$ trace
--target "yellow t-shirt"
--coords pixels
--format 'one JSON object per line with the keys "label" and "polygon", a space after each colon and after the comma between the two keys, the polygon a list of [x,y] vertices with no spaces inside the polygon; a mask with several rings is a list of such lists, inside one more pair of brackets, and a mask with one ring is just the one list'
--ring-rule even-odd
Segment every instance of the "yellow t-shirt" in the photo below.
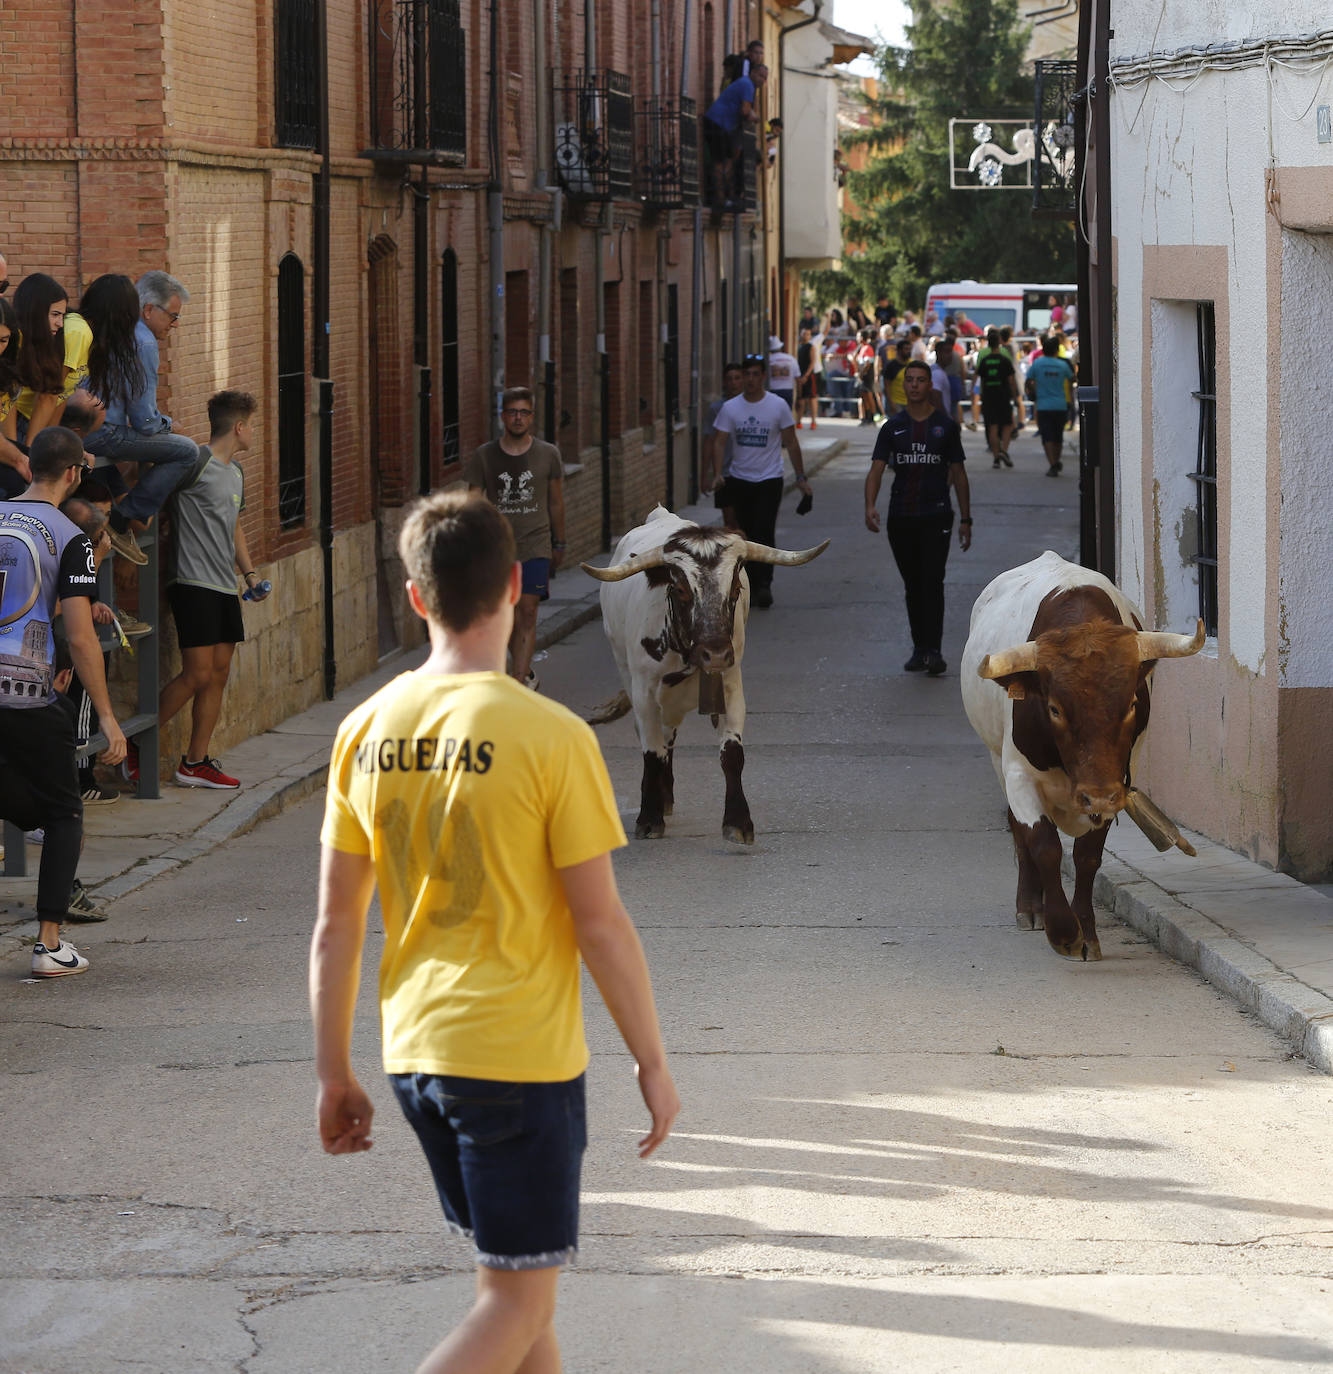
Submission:
{"label": "yellow t-shirt", "polygon": [[591,728],[563,706],[528,690],[504,674],[491,672],[453,676],[401,675],[344,719],[332,755],[322,841],[333,849],[373,857],[386,934],[379,978],[384,1064],[388,1073],[422,1072],[522,1082],[560,1082],[579,1076],[588,1063],[581,1004],[579,960],[573,922],[556,870],[587,861],[626,843],[608,774]]}
{"label": "yellow t-shirt", "polygon": [[[63,331],[65,380],[60,395],[62,401],[68,400],[75,390],[86,386],[88,381],[88,361],[93,338],[91,329],[83,318],[75,312],[70,312],[65,315]],[[31,419],[35,398],[34,390],[25,387],[20,393],[17,404],[19,412],[26,419]]]}

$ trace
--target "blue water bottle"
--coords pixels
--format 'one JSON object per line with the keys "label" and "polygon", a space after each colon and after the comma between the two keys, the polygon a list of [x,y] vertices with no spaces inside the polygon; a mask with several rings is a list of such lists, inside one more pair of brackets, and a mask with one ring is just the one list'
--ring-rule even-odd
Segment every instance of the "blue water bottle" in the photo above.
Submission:
{"label": "blue water bottle", "polygon": [[270,580],[265,579],[252,586],[248,586],[242,594],[242,600],[254,602],[265,599],[272,592],[272,584]]}

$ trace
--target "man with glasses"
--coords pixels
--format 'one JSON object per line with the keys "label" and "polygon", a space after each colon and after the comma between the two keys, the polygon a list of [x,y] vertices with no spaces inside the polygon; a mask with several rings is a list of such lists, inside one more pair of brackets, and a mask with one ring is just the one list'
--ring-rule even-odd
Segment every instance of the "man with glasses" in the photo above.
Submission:
{"label": "man with glasses", "polygon": [[111,765],[124,759],[126,744],[111,707],[91,606],[97,592],[94,551],[86,536],[57,508],[78,486],[85,469],[82,441],[73,431],[51,425],[34,437],[29,456],[34,480],[22,500],[0,502],[0,625],[6,633],[0,641],[0,815],[27,830],[45,829],[37,889],[38,940],[31,956],[32,977],[49,978],[85,972],[89,961],[61,939],[60,924],[68,918],[82,836],[82,804],[78,783],[73,712],[56,700],[53,623],[58,610],[63,621],[72,661],[95,707],[108,745],[101,759]]}
{"label": "man with glasses", "polygon": [[506,389],[501,398],[502,433],[499,439],[480,446],[466,464],[465,475],[471,494],[481,493],[510,521],[522,567],[522,586],[509,643],[511,675],[534,691],[541,685],[531,666],[535,645],[538,603],[549,598],[549,576],[560,566],[565,550],[565,514],[563,492],[563,464],[557,447],[532,436],[536,398],[528,387]]}
{"label": "man with glasses", "polygon": [[138,395],[128,401],[122,396],[108,399],[104,425],[87,438],[88,451],[112,463],[133,462],[139,465],[137,483],[117,504],[111,514],[112,543],[118,552],[140,566],[148,560],[138,547],[130,527],[132,521],[148,522],[192,472],[199,460],[199,446],[189,437],[173,433],[171,418],[160,413],[157,404],[160,349],[177,325],[189,293],[179,281],[164,271],[149,271],[135,283],[140,302],[140,318],[135,329],[135,346],[145,379]]}
{"label": "man with glasses", "polygon": [[[783,449],[790,457],[799,488],[806,497],[811,496],[791,408],[782,398],[766,389],[766,358],[760,353],[742,359],[742,392],[722,405],[713,423],[718,434],[732,436],[735,451],[729,476],[725,479],[738,526],[750,542],[772,546],[776,543],[776,523],[783,490]],[[751,605],[762,608],[772,607],[772,563],[747,562],[746,568],[751,587]]]}

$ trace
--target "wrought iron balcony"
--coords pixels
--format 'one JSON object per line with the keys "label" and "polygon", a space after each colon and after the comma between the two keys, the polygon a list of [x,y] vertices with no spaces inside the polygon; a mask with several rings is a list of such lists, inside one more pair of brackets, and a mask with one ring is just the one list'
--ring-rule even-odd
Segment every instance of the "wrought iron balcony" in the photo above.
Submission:
{"label": "wrought iron balcony", "polygon": [[631,197],[633,186],[633,103],[628,76],[607,68],[552,74],[554,165],[566,193],[596,201]]}
{"label": "wrought iron balcony", "polygon": [[747,126],[742,132],[738,174],[740,183],[740,204],[745,212],[755,212],[758,207],[758,172],[760,153],[759,140],[754,126]]}
{"label": "wrought iron balcony", "polygon": [[1041,218],[1072,219],[1076,212],[1077,190],[1083,151],[1078,134],[1076,103],[1077,63],[1072,61],[1039,61],[1035,63],[1035,105],[1034,120],[1035,148],[1033,182],[1033,214]]}
{"label": "wrought iron balcony", "polygon": [[636,158],[640,200],[650,206],[666,209],[692,206],[698,203],[698,126],[695,103],[684,97],[640,100],[636,116]]}
{"label": "wrought iron balcony", "polygon": [[362,155],[380,161],[461,165],[466,159],[465,37],[461,24],[459,0],[370,0],[370,114],[371,146]]}

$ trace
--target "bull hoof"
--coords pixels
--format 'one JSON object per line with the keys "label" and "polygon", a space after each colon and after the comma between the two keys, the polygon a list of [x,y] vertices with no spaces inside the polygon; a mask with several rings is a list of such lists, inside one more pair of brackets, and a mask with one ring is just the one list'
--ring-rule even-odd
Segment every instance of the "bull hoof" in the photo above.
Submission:
{"label": "bull hoof", "polygon": [[1067,942],[1058,942],[1048,939],[1052,949],[1058,954],[1067,959],[1082,961],[1087,959],[1085,943],[1080,934]]}
{"label": "bull hoof", "polygon": [[1083,953],[1083,957],[1084,961],[1101,961],[1103,957],[1099,942],[1095,940],[1089,942],[1085,942]]}
{"label": "bull hoof", "polygon": [[674,805],[672,801],[666,801],[663,806],[663,811],[664,817],[669,817],[673,815],[674,811]]}
{"label": "bull hoof", "polygon": [[645,822],[641,821],[636,824],[635,833],[637,839],[659,839],[664,837],[665,831],[664,821],[652,822]]}
{"label": "bull hoof", "polygon": [[1016,915],[1016,924],[1018,929],[1031,931],[1042,929],[1041,918],[1034,913],[1018,911]]}
{"label": "bull hoof", "polygon": [[722,832],[725,840],[734,843],[752,845],[754,841],[754,831],[752,826],[745,828],[735,825],[724,825]]}

